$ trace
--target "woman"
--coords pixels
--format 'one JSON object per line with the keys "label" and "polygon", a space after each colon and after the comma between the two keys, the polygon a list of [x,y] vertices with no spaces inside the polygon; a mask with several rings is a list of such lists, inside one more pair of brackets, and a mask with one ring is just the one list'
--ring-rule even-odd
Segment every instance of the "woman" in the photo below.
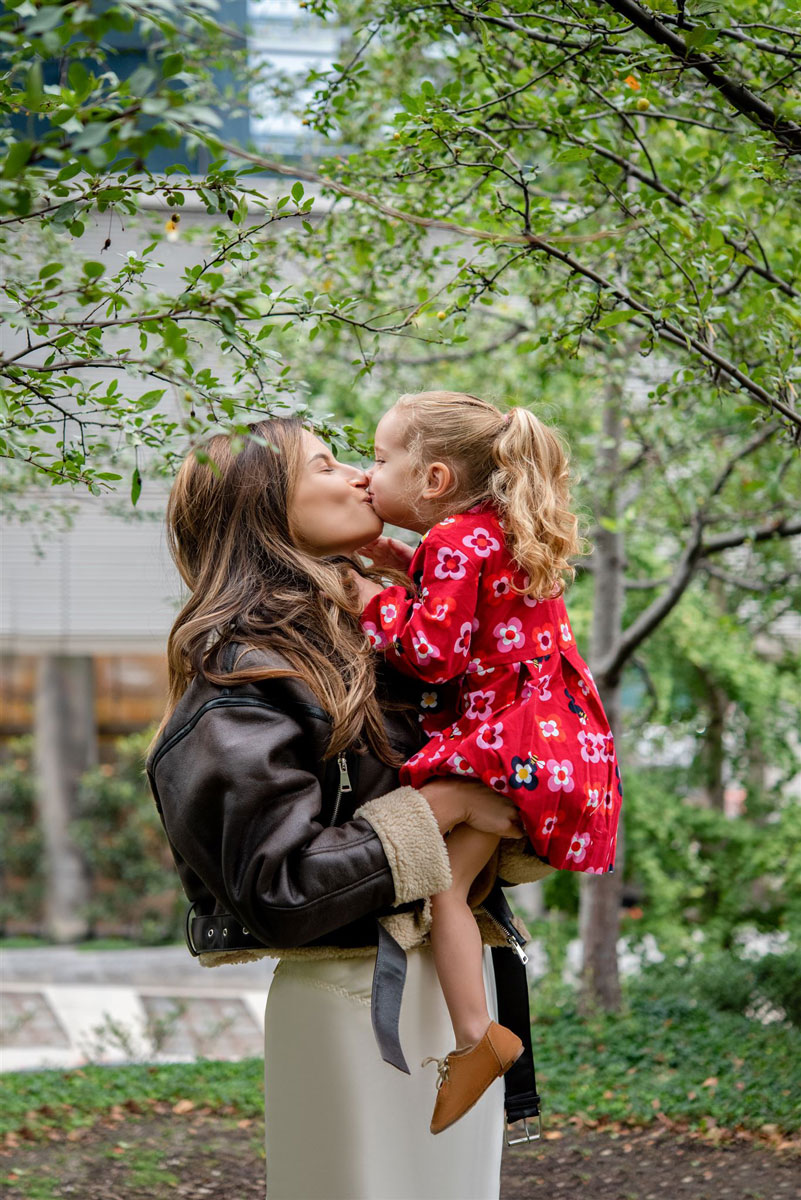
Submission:
{"label": "woman", "polygon": [[[171,550],[191,596],[172,628],[168,646],[170,695],[167,713],[151,750],[147,771],[185,891],[192,904],[186,926],[190,949],[209,965],[271,954],[280,957],[266,1012],[266,1119],[269,1200],[458,1200],[498,1197],[504,1089],[497,1083],[458,1126],[435,1140],[427,1131],[430,1082],[416,1064],[447,1041],[448,1017],[425,942],[432,896],[451,884],[445,835],[460,822],[512,840],[521,837],[514,808],[504,798],[474,784],[452,779],[432,780],[419,790],[397,786],[397,767],[421,745],[417,724],[409,717],[408,682],[387,674],[380,676],[359,622],[360,602],[350,573],[353,554],[380,535],[382,523],[371,507],[364,472],[342,464],[296,419],[256,424],[237,454],[227,436],[211,438],[201,459],[190,455],[178,473],[166,517]],[[503,842],[499,872],[510,883],[540,877],[543,866],[511,840]],[[523,938],[487,917],[483,926],[487,943]],[[409,953],[398,1040],[398,1014],[405,965],[400,947]],[[414,1068],[407,1076],[402,1045]]]}

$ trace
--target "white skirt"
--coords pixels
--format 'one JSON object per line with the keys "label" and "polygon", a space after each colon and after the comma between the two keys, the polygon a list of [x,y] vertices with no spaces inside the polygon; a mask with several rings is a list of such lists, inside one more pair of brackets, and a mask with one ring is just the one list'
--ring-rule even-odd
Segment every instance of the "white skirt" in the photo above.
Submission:
{"label": "white skirt", "polygon": [[[408,967],[400,1020],[401,1043],[412,1073],[409,1077],[381,1060],[371,1025],[370,998],[374,957],[312,961],[282,960],[277,969],[268,995],[265,1026],[267,1200],[498,1200],[503,1136],[503,1080],[497,1080],[469,1113],[443,1133],[433,1136],[428,1130],[436,1094],[436,1065],[420,1066],[424,1056],[444,1056],[453,1046],[453,1033],[429,949],[408,952]],[[489,949],[483,959],[489,1014],[498,1015]]]}

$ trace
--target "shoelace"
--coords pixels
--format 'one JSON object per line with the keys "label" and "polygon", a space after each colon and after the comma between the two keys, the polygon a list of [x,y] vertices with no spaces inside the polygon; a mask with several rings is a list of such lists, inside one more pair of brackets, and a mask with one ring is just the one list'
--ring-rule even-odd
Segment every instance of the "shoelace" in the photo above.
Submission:
{"label": "shoelace", "polygon": [[433,1062],[437,1065],[438,1076],[437,1087],[438,1091],[442,1084],[449,1080],[449,1067],[448,1056],[438,1059],[434,1056],[429,1056],[422,1061],[421,1066],[424,1067]]}

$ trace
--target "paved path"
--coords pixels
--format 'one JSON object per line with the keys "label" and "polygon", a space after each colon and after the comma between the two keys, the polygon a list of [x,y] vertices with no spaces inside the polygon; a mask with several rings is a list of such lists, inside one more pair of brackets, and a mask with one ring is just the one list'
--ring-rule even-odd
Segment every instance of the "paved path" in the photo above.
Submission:
{"label": "paved path", "polygon": [[199,1057],[233,1060],[261,1054],[264,1005],[275,963],[273,959],[212,969],[202,967],[180,946],[101,951],[68,946],[48,948],[0,950],[0,1071],[53,1067],[64,1068],[96,1063],[190,1061]]}

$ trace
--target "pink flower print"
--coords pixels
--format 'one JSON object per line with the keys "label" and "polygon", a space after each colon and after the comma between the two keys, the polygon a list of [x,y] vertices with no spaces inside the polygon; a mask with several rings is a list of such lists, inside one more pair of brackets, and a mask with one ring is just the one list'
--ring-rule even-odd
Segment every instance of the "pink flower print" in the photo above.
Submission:
{"label": "pink flower print", "polygon": [[387,643],[384,635],[373,622],[363,622],[363,628],[371,644],[372,648],[379,649]]}
{"label": "pink flower print", "polygon": [[543,737],[548,738],[554,738],[560,741],[563,736],[558,723],[555,719],[539,720],[539,724]]}
{"label": "pink flower print", "polygon": [[522,622],[517,618],[512,618],[507,621],[500,622],[493,630],[493,635],[497,640],[497,649],[502,652],[507,652],[513,649],[522,647],[525,643],[525,636],[522,631]]}
{"label": "pink flower print", "polygon": [[462,544],[473,550],[478,557],[485,558],[489,556],[491,552],[500,549],[500,543],[484,528],[478,527],[474,529],[472,534],[467,536],[462,539]]}
{"label": "pink flower print", "polygon": [[503,722],[498,722],[494,724],[485,723],[480,727],[476,741],[477,746],[483,749],[497,749],[503,746],[504,743],[501,734],[503,730]]}
{"label": "pink flower print", "polygon": [[588,874],[601,875],[605,874],[605,871],[603,867],[587,867],[584,873]]}
{"label": "pink flower print", "polygon": [[455,523],[455,517],[447,517],[443,519],[438,523],[441,526],[448,526]]}
{"label": "pink flower print", "polygon": [[447,621],[456,607],[456,603],[454,597],[443,597],[438,598],[430,614],[433,619],[439,621]]}
{"label": "pink flower print", "polygon": [[487,675],[493,673],[496,668],[485,666],[480,658],[474,658],[469,661],[466,669],[467,673],[476,674],[480,676]]}
{"label": "pink flower print", "polygon": [[456,580],[464,578],[466,574],[465,565],[468,561],[467,556],[458,550],[447,547],[440,547],[437,556],[437,563],[434,569],[435,576],[440,579],[451,579]]}
{"label": "pink flower print", "polygon": [[585,696],[590,695],[590,690],[588,686],[583,679],[579,679],[578,684],[579,688]]}
{"label": "pink flower print", "polygon": [[426,662],[431,658],[439,655],[439,649],[430,643],[423,633],[412,635],[412,643],[418,662],[422,663]]}
{"label": "pink flower print", "polygon": [[589,787],[587,790],[587,807],[591,809],[599,808],[601,799],[601,793],[600,788],[595,788]]}
{"label": "pink flower print", "polygon": [[571,858],[577,863],[582,862],[586,856],[587,847],[590,843],[591,839],[589,833],[579,834],[574,834],[568,851],[566,857]]}
{"label": "pink flower print", "polygon": [[383,623],[390,624],[397,619],[397,608],[395,604],[391,603],[385,603],[380,608],[380,612]]}
{"label": "pink flower print", "polygon": [[468,694],[468,706],[463,715],[470,720],[485,719],[492,715],[492,704],[495,698],[495,690],[489,690],[483,691],[479,690]]}
{"label": "pink flower print", "polygon": [[551,699],[552,694],[548,686],[552,677],[547,675],[536,678],[532,680],[532,685],[537,691],[540,701],[544,702]]}
{"label": "pink flower print", "polygon": [[614,738],[611,732],[605,735],[597,735],[597,739],[601,746],[601,760],[604,762],[610,762],[614,760]]}
{"label": "pink flower print", "polygon": [[563,644],[570,644],[573,640],[572,633],[569,624],[564,622],[560,624],[560,638]]}
{"label": "pink flower print", "polygon": [[470,640],[473,629],[471,622],[464,622],[461,627],[459,636],[454,645],[454,653],[466,655],[469,651]]}
{"label": "pink flower print", "polygon": [[541,653],[548,654],[554,649],[554,643],[553,630],[548,626],[543,626],[537,628],[532,631],[532,636]]}
{"label": "pink flower print", "polygon": [[437,693],[432,691],[427,691],[422,693],[420,703],[420,707],[424,709],[436,708],[437,704]]}
{"label": "pink flower print", "polygon": [[544,836],[548,836],[552,834],[558,822],[558,818],[555,814],[546,818],[541,831]]}
{"label": "pink flower print", "polygon": [[499,604],[512,594],[512,581],[510,576],[506,573],[500,573],[487,578],[485,585],[486,589],[485,593],[490,603],[495,604]]}
{"label": "pink flower print", "polygon": [[550,774],[548,785],[549,790],[570,792],[574,790],[575,784],[573,777],[573,764],[568,760],[557,761],[552,759],[547,761],[546,766]]}
{"label": "pink flower print", "polygon": [[[537,606],[541,602],[539,598],[528,595],[523,595],[522,598],[525,605],[532,608]],[[529,587],[531,581],[529,575],[525,575],[522,584],[523,590]]]}
{"label": "pink flower print", "polygon": [[453,754],[448,760],[448,765],[452,770],[454,774],[463,775],[473,775],[474,771],[464,758],[458,754]]}
{"label": "pink flower print", "polygon": [[598,763],[601,759],[599,741],[599,737],[591,732],[580,731],[578,734],[578,741],[581,746],[581,756],[583,760],[589,763]]}
{"label": "pink flower print", "polygon": [[521,689],[520,696],[520,701],[526,701],[530,699],[533,693],[534,689],[530,680],[526,680]]}
{"label": "pink flower print", "polygon": [[492,776],[489,781],[489,786],[498,792],[505,793],[508,791],[508,782],[504,776]]}
{"label": "pink flower print", "polygon": [[450,730],[448,735],[450,739],[459,738],[462,736],[462,732],[457,724],[453,724]]}
{"label": "pink flower print", "polygon": [[604,796],[603,800],[604,808],[607,812],[611,811],[613,804],[613,799],[611,791],[604,791]]}

